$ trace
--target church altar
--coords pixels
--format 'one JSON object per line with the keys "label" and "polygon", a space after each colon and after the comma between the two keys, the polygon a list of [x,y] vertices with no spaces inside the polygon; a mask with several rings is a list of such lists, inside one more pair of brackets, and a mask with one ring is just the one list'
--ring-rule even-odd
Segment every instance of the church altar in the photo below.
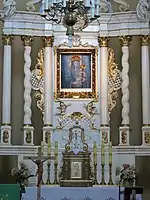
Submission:
{"label": "church altar", "polygon": [[[119,200],[119,187],[115,186],[104,186],[86,187],[78,187],[80,188],[74,187],[65,187],[51,186],[53,187],[47,186],[43,186],[41,190],[41,200],[47,200],[51,199],[58,200],[99,200]],[[23,200],[28,200],[33,199],[31,200],[36,200],[36,187],[28,187],[26,188],[26,192],[23,196]],[[142,200],[142,199],[141,195],[137,195],[136,198],[136,200]],[[123,192],[121,192],[121,200],[123,200]]]}

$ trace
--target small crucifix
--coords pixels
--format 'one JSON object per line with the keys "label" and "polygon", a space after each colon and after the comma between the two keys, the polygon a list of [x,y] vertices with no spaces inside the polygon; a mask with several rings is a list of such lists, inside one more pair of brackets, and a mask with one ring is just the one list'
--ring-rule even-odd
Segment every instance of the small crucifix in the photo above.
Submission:
{"label": "small crucifix", "polygon": [[37,166],[37,173],[36,171],[37,179],[37,200],[40,200],[41,196],[41,188],[43,177],[43,171],[44,171],[43,167],[43,163],[48,160],[51,159],[49,160],[54,160],[55,158],[55,156],[43,156],[42,148],[40,146],[38,149],[38,156],[37,156],[30,158],[32,157],[28,158],[33,161]]}

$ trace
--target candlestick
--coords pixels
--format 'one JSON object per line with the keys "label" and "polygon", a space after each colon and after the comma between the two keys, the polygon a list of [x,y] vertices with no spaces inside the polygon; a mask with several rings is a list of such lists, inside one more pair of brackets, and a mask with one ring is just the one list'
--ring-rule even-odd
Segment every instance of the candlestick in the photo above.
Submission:
{"label": "candlestick", "polygon": [[92,14],[91,12],[92,18],[94,18],[95,11],[95,7],[94,0],[92,0],[92,6],[91,10]]}
{"label": "candlestick", "polygon": [[101,181],[100,185],[106,185],[105,180],[105,165],[103,164],[101,164],[101,170],[102,168],[101,173],[101,178],[102,176]]}
{"label": "candlestick", "polygon": [[101,149],[101,164],[105,165],[105,149],[104,140],[102,140]]}
{"label": "candlestick", "polygon": [[109,164],[109,180],[108,185],[113,185],[112,176],[112,164]]}
{"label": "candlestick", "polygon": [[97,146],[95,141],[94,140],[93,147],[93,156],[94,164],[98,163],[97,162]]}
{"label": "candlestick", "polygon": [[110,140],[109,147],[109,163],[111,166],[112,162],[112,142]]}
{"label": "candlestick", "polygon": [[55,145],[55,164],[58,164],[58,142],[56,140]]}
{"label": "candlestick", "polygon": [[51,153],[51,137],[50,139],[51,136],[49,134],[48,141],[48,147],[47,152],[49,156]]}
{"label": "candlestick", "polygon": [[44,143],[45,142],[41,141],[41,154],[43,154],[44,150]]}

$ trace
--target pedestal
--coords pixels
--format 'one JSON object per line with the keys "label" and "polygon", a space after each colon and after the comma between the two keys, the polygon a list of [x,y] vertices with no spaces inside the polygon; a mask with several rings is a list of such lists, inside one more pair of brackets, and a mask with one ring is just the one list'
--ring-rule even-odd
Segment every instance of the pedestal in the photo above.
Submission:
{"label": "pedestal", "polygon": [[53,132],[53,127],[50,125],[44,125],[43,130],[43,139],[44,145],[48,145],[48,139],[49,137],[51,141],[52,130]]}
{"label": "pedestal", "polygon": [[24,145],[34,145],[33,142],[33,138],[34,140],[33,134],[34,128],[30,125],[25,125],[23,129],[24,129]]}
{"label": "pedestal", "polygon": [[150,125],[143,125],[142,128],[142,145],[150,145]]}
{"label": "pedestal", "polygon": [[12,129],[10,125],[2,125],[1,128],[1,144],[4,145],[11,145],[11,129]]}
{"label": "pedestal", "polygon": [[100,133],[101,141],[104,140],[104,144],[107,145],[109,145],[110,139],[110,127],[107,125],[101,125],[100,128]]}
{"label": "pedestal", "polygon": [[127,126],[121,126],[119,129],[119,145],[129,145],[129,139],[130,127],[126,125]]}

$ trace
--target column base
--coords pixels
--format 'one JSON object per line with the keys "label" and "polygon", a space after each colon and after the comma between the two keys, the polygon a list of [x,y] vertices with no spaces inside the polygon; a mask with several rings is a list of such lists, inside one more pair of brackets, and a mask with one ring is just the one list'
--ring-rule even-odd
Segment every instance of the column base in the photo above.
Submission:
{"label": "column base", "polygon": [[148,125],[143,125],[142,128],[142,145],[150,145],[150,124],[146,124]]}
{"label": "column base", "polygon": [[48,138],[52,139],[51,138],[51,137],[53,129],[52,125],[44,125],[43,130],[43,139],[44,145],[48,145]]}
{"label": "column base", "polygon": [[33,134],[34,129],[32,125],[24,125],[23,130],[24,128],[24,145],[34,145],[33,140],[34,139]]}
{"label": "column base", "polygon": [[110,141],[110,127],[107,125],[101,125],[100,127],[100,131],[101,141],[104,140],[104,144],[107,145],[109,145]]}
{"label": "column base", "polygon": [[2,125],[1,128],[1,140],[0,144],[3,145],[11,145],[11,129],[12,129],[10,125]]}
{"label": "column base", "polygon": [[122,125],[119,129],[119,145],[127,145],[128,146],[129,145],[129,141],[130,127],[129,125]]}

